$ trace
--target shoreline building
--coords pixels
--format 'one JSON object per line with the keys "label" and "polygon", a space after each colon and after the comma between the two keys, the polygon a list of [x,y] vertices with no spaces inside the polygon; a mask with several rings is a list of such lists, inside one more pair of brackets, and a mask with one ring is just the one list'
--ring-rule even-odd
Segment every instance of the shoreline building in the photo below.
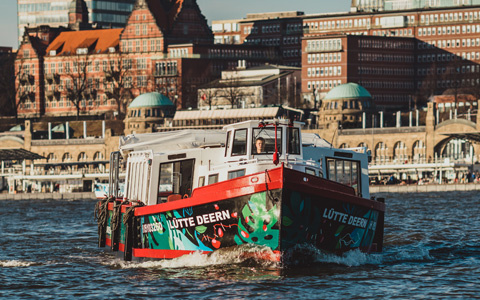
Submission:
{"label": "shoreline building", "polygon": [[[335,51],[342,54],[350,52],[350,47],[358,48],[372,43],[375,38],[382,38],[393,47],[372,47],[367,54],[362,50],[357,53],[356,61],[368,59],[375,70],[365,70],[366,64],[361,66],[359,62],[348,68],[352,71],[363,74],[355,79],[349,80],[360,84],[368,88],[374,99],[375,104],[386,109],[401,109],[424,106],[431,96],[440,94],[449,89],[460,91],[470,90],[475,93],[480,87],[478,76],[480,72],[480,4],[462,6],[397,10],[373,11],[348,13],[308,15],[303,18],[304,26],[304,37],[301,48],[308,51],[314,43],[319,43],[327,37],[335,35],[358,36],[358,44],[342,43],[342,48]],[[413,75],[410,69],[404,76],[410,78],[408,83],[399,83],[404,87],[390,85],[396,74],[391,74],[389,62],[404,54],[405,48],[394,48],[400,39],[405,39],[405,43],[413,43],[412,58],[406,63],[413,67]],[[336,75],[328,73],[309,80],[302,79],[302,93],[308,99],[314,98],[313,80],[324,81],[337,80],[337,85],[348,82]],[[304,70],[308,62],[308,55],[303,54],[302,63]],[[328,85],[321,93],[326,94],[333,86]],[[398,97],[398,88],[405,92],[402,97]],[[319,67],[329,67],[329,63],[320,63]],[[314,50],[320,54],[324,52],[332,52],[328,50]],[[389,51],[392,58],[385,57]]]}
{"label": "shoreline building", "polygon": [[[19,108],[19,115],[23,117],[37,117],[45,115],[105,114],[110,112],[114,115],[125,114],[128,103],[141,94],[154,91],[162,93],[174,103],[177,109],[196,107],[198,87],[216,78],[222,70],[235,68],[239,60],[245,61],[246,67],[278,62],[278,56],[275,47],[247,45],[213,45],[213,35],[195,0],[158,1],[152,0],[137,0],[133,10],[129,17],[125,29],[100,29],[65,31],[51,37],[44,33],[25,34],[16,59],[17,89],[17,104]],[[70,28],[86,28],[84,15],[72,14]]]}
{"label": "shoreline building", "polygon": [[272,46],[277,47],[280,54],[280,61],[281,65],[301,67],[301,39],[303,35],[303,29],[302,21],[304,13],[300,11],[292,11],[289,12],[255,13],[247,14],[244,19],[226,20],[216,20],[212,21],[212,29],[215,39],[215,44],[238,44],[257,45]]}
{"label": "shoreline building", "polygon": [[[480,1],[476,0],[419,1],[413,0],[393,0],[389,1],[367,0],[353,0],[351,12],[308,14],[297,12],[275,13],[252,16],[248,15],[245,19],[213,21],[212,28],[217,43],[234,40],[240,43],[269,44],[279,48],[282,55],[282,64],[302,67],[302,97],[312,105],[337,85],[353,82],[366,86],[371,93],[375,103],[380,107],[388,110],[405,109],[424,106],[431,96],[441,94],[447,89],[480,90],[479,72],[480,50]],[[386,42],[378,42],[384,45],[412,43],[411,56],[407,63],[414,70],[402,70],[403,75],[393,74],[388,61],[404,55],[405,49],[387,48],[379,47],[363,48],[369,44],[374,43],[375,38],[383,38]],[[328,47],[318,51],[315,43],[341,36],[341,47],[333,52]],[[331,61],[321,61],[321,53],[330,57],[330,53],[341,54],[341,64]],[[307,78],[308,70],[312,71],[311,58],[315,55],[315,76]],[[330,73],[330,67],[343,65],[341,75]],[[410,81],[391,85],[398,75]],[[351,36],[357,36],[358,43],[346,42]],[[356,52],[357,57],[350,56],[347,63],[344,59],[352,52]],[[385,50],[394,57],[386,58]],[[373,68],[365,69],[369,63],[374,64]],[[328,73],[321,73],[321,68],[328,69]],[[317,54],[320,55],[318,64],[316,60]],[[399,42],[403,38],[406,42]]]}
{"label": "shoreline building", "polygon": [[357,83],[368,89],[374,98],[374,102],[378,108],[387,110],[395,107],[399,108],[405,102],[411,109],[415,103],[412,93],[415,89],[416,67],[415,55],[416,41],[411,38],[383,37],[377,36],[338,35],[324,35],[320,36],[304,38],[303,42],[305,46],[302,58],[303,65],[302,72],[302,91],[303,99],[315,105],[321,102],[330,91],[338,86],[348,83]]}
{"label": "shoreline building", "polygon": [[221,78],[208,83],[199,89],[198,94],[198,103],[197,107],[201,110],[207,110],[237,108],[251,108],[276,105],[280,105],[292,107],[300,106],[298,91],[300,87],[301,68],[277,65],[263,65],[249,68],[239,67],[234,70],[226,70],[221,72]]}
{"label": "shoreline building", "polygon": [[352,0],[351,5],[351,12],[370,11],[379,11],[402,10],[421,9],[436,8],[477,5],[480,4],[480,1],[476,0],[409,0]]}
{"label": "shoreline building", "polygon": [[62,26],[66,27],[69,23],[69,11],[73,2],[75,2],[74,5],[82,5],[82,1],[88,8],[88,21],[93,24],[98,28],[119,28],[124,26],[136,0],[81,0],[77,1],[65,0],[58,0],[54,1],[48,0],[17,0],[18,28],[18,32],[19,42],[21,42],[25,27],[35,27],[43,25],[47,25],[51,27],[58,27]]}

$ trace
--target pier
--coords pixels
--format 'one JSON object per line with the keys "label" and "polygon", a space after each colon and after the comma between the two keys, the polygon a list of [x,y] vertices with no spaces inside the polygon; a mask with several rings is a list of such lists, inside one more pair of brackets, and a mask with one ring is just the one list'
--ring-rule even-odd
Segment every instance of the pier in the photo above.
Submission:
{"label": "pier", "polygon": [[14,194],[4,193],[0,193],[0,201],[5,200],[42,200],[46,199],[59,200],[87,200],[96,199],[95,193],[91,192],[80,192],[76,193],[20,193]]}
{"label": "pier", "polygon": [[465,184],[439,184],[417,185],[370,185],[370,194],[383,193],[414,193],[439,192],[462,191],[473,191],[480,190],[480,184],[470,183]]}

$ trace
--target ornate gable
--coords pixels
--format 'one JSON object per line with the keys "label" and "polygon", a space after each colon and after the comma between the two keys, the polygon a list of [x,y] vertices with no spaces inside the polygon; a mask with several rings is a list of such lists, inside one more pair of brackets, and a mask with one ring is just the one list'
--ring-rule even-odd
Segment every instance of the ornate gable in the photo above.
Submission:
{"label": "ornate gable", "polygon": [[205,17],[204,16],[195,0],[177,0],[175,4],[169,12],[169,19],[171,20],[171,24],[169,35],[169,43],[206,43],[208,44],[213,43],[213,35]]}
{"label": "ornate gable", "polygon": [[124,31],[121,37],[121,46],[122,52],[166,52],[167,44],[192,43],[196,42],[205,43],[213,43],[213,35],[195,0],[137,0],[133,10],[128,20]]}
{"label": "ornate gable", "polygon": [[[125,29],[120,37],[121,41],[121,52],[151,52],[155,51],[160,52],[164,51],[164,43],[163,39],[166,25],[166,21],[165,17],[160,17],[165,15],[163,9],[159,3],[155,1],[138,0],[131,14],[128,19]],[[153,5],[147,4],[151,2],[154,3]]]}

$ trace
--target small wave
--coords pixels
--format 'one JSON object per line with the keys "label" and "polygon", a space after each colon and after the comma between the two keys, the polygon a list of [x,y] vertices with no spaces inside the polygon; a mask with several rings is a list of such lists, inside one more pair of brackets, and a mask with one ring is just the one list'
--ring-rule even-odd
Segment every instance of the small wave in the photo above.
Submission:
{"label": "small wave", "polygon": [[243,264],[260,266],[265,267],[273,267],[277,266],[277,262],[267,261],[262,259],[259,257],[274,256],[273,252],[270,248],[257,246],[244,245],[240,246],[218,250],[207,254],[196,252],[176,258],[171,259],[137,262],[126,262],[119,259],[115,259],[109,262],[105,261],[101,262],[104,264],[123,269],[134,268],[142,268],[153,269],[151,268],[166,269],[203,267],[217,265]]}
{"label": "small wave", "polygon": [[35,265],[38,265],[38,263],[28,261],[14,260],[0,260],[0,267],[9,267],[13,268],[14,267],[27,267]]}
{"label": "small wave", "polygon": [[311,263],[320,264],[334,264],[347,266],[349,267],[353,267],[371,264],[380,264],[382,261],[382,254],[368,254],[357,249],[340,254],[328,253],[318,249],[311,245],[298,245],[287,255],[288,264],[293,266],[298,265],[307,265]]}
{"label": "small wave", "polygon": [[395,247],[388,250],[383,254],[383,258],[384,262],[407,262],[424,261],[428,261],[433,260],[429,250],[423,246],[416,247]]}
{"label": "small wave", "polygon": [[361,251],[357,249],[355,250],[349,251],[340,256],[338,255],[326,253],[321,253],[317,258],[317,262],[328,263],[333,263],[350,267],[356,267],[364,265],[368,265],[372,264],[376,265],[382,263],[382,258],[381,254],[368,254]]}

